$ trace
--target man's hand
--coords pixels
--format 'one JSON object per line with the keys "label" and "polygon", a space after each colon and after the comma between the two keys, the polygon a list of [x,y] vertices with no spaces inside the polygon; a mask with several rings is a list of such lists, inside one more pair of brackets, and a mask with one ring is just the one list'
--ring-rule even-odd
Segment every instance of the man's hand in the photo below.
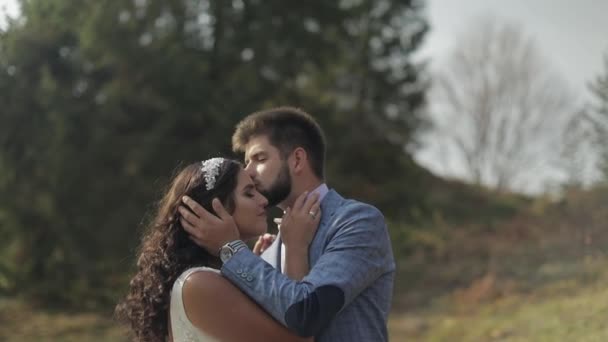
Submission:
{"label": "man's hand", "polygon": [[217,256],[221,247],[227,243],[239,239],[240,235],[237,226],[232,217],[226,210],[217,198],[212,200],[212,207],[218,216],[209,212],[188,196],[183,196],[182,201],[190,210],[183,206],[178,207],[181,216],[180,219],[182,226],[190,235],[191,240],[211,254]]}

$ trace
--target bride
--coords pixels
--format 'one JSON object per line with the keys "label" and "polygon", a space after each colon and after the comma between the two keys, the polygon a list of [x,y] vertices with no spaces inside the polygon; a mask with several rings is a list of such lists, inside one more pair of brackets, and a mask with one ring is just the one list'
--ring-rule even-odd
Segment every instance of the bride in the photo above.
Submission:
{"label": "bride", "polygon": [[[218,215],[225,214],[212,209],[222,207],[212,204],[216,197],[235,220],[242,240],[253,240],[267,231],[266,198],[259,193],[240,163],[231,159],[215,158],[206,161],[188,165],[175,177],[159,204],[156,216],[143,236],[137,262],[137,271],[131,281],[128,294],[116,307],[117,318],[129,327],[135,341],[157,342],[218,341],[313,341],[293,334],[261,309],[258,305],[221,276],[219,271],[223,262],[215,255],[209,254],[191,240],[180,224],[178,208],[184,195],[189,196],[209,211]],[[289,219],[284,218],[281,228],[284,238],[291,238],[293,244],[306,244],[316,230],[321,214],[314,220],[298,220],[297,211],[307,212],[318,207],[317,199],[311,195],[309,199],[300,198],[287,214]],[[285,274],[292,279],[302,279],[309,270],[308,255],[287,255]],[[269,242],[260,237],[253,251],[259,253]]]}

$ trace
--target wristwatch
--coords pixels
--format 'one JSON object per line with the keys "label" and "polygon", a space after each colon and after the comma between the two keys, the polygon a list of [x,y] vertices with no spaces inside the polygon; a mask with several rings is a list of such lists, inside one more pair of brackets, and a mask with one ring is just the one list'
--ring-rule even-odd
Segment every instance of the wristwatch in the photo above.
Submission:
{"label": "wristwatch", "polygon": [[239,251],[244,248],[247,248],[247,246],[243,241],[239,240],[235,240],[226,244],[220,248],[219,255],[222,262],[222,263],[226,263],[233,255]]}

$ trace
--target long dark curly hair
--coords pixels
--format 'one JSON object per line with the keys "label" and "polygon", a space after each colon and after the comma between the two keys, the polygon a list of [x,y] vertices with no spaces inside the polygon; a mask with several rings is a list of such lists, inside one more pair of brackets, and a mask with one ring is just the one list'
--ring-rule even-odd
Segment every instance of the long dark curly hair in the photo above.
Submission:
{"label": "long dark curly hair", "polygon": [[138,255],[136,273],[130,282],[130,286],[127,296],[116,306],[115,315],[118,321],[130,327],[133,337],[133,341],[160,342],[166,341],[168,336],[168,322],[171,290],[176,279],[187,269],[198,266],[206,266],[219,268],[220,262],[218,258],[210,254],[192,242],[180,223],[178,209],[183,195],[188,195],[212,213],[211,200],[217,197],[231,214],[234,210],[234,193],[242,165],[237,161],[226,159],[220,165],[215,185],[211,190],[207,190],[201,162],[191,164],[182,169],[173,179],[167,191],[158,203],[157,212],[144,233]]}

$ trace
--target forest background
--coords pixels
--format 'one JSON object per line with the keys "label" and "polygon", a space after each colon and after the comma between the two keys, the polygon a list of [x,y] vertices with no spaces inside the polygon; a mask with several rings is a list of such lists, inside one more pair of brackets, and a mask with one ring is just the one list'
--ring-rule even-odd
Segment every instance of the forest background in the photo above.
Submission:
{"label": "forest background", "polygon": [[[462,37],[445,70],[430,71],[425,60],[414,58],[429,30],[422,1],[194,1],[22,0],[19,13],[0,30],[0,339],[11,341],[91,341],[126,340],[123,329],[112,321],[112,309],[127,288],[141,231],[173,172],[181,165],[219,155],[230,155],[230,137],[236,123],[250,112],[279,105],[298,106],[315,116],[326,132],[328,143],[328,183],[346,196],[375,204],[387,217],[398,267],[390,331],[392,340],[464,341],[597,340],[608,338],[608,324],[598,318],[608,313],[608,291],[601,286],[608,280],[608,186],[608,64],[586,90],[591,100],[580,104],[550,71],[525,33],[513,26],[483,19]],[[466,172],[460,179],[437,176],[413,158],[431,133],[444,140],[450,158],[456,158]],[[563,175],[559,184],[532,194],[521,191],[526,174],[547,166]],[[589,179],[583,169],[591,161],[596,177]]]}

